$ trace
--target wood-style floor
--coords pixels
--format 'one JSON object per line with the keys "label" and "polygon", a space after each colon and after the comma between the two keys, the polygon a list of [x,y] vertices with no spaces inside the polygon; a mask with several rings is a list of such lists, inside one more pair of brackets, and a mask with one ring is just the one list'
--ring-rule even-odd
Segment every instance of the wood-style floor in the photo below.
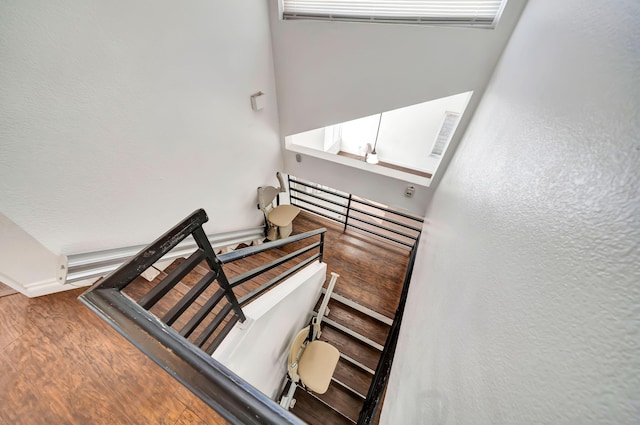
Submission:
{"label": "wood-style floor", "polygon": [[[0,424],[164,424],[187,425],[222,424],[226,422],[76,299],[84,288],[33,299],[16,294],[0,298]],[[325,260],[329,270],[340,274],[335,291],[389,317],[393,317],[399,296],[408,252],[351,231],[342,234],[342,228],[310,214],[302,213],[294,223],[294,232],[298,233],[322,227],[329,229],[325,239]],[[357,370],[349,370],[349,365],[341,365],[336,374],[359,391],[366,390],[370,377]],[[317,400],[307,400],[306,416],[300,415],[304,420],[316,423],[342,423],[343,419],[317,410]],[[335,307],[331,311],[335,320],[357,318],[358,314]],[[300,406],[305,407],[305,393],[297,396]],[[337,331],[326,328],[324,335],[328,338]],[[237,264],[235,270],[229,270],[230,275],[241,272],[241,267]],[[382,341],[382,337],[374,331],[371,338]]]}
{"label": "wood-style floor", "polygon": [[0,298],[0,424],[14,425],[21,424],[164,424],[187,425],[225,424],[225,421],[77,300],[84,288],[34,299],[17,294]]}
{"label": "wood-style floor", "polygon": [[8,295],[15,294],[17,291],[14,290],[10,287],[0,282],[0,297],[6,296]]}

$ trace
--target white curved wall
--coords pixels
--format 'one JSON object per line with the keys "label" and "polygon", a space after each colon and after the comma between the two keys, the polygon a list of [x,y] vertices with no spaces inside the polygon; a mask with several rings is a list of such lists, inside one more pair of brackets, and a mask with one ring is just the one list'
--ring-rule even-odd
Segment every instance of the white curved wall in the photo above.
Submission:
{"label": "white curved wall", "polygon": [[[54,253],[67,254],[148,243],[197,208],[204,207],[210,215],[209,234],[250,227],[262,223],[262,214],[255,208],[257,186],[276,183],[274,172],[282,168],[267,2],[261,1],[211,1],[197,0],[179,4],[171,1],[23,1],[1,1],[0,7],[0,210]],[[250,95],[260,90],[266,93],[266,107],[257,113],[251,110]]]}
{"label": "white curved wall", "polygon": [[476,113],[427,210],[428,223],[423,236],[382,417],[381,424],[637,424],[640,415],[640,191],[640,2],[628,0],[607,3],[579,0],[538,0],[529,2]]}

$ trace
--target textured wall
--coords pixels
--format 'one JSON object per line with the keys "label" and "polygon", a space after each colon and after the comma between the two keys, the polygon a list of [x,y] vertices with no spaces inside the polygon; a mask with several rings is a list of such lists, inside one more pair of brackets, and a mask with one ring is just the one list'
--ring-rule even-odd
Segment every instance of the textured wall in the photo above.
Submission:
{"label": "textured wall", "polygon": [[428,221],[421,245],[381,424],[637,424],[640,418],[640,3],[635,0],[622,0],[606,4],[591,0],[538,0],[529,2],[476,113],[427,211]]}
{"label": "textured wall", "polygon": [[[255,207],[257,185],[276,184],[275,171],[282,168],[267,3],[262,1],[192,1],[183,4],[170,1],[135,1],[8,0],[0,4],[0,210],[55,253],[66,254],[149,242],[195,209],[204,206],[213,221],[206,229],[214,233],[259,225],[263,217]],[[260,90],[266,93],[267,105],[260,113],[250,110],[250,95]]]}

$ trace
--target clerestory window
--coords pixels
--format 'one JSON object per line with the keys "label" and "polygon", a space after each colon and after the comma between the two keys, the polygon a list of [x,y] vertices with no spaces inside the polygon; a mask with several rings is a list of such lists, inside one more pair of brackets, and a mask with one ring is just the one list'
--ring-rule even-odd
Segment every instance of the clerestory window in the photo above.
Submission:
{"label": "clerestory window", "polygon": [[283,19],[307,19],[333,21],[415,24],[465,26],[489,28],[494,28],[507,0],[280,0],[281,15]]}

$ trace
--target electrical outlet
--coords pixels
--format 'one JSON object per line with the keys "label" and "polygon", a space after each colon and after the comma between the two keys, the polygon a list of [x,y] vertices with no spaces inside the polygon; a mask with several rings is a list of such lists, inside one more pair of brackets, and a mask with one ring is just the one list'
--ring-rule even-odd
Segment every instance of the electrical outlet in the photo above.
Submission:
{"label": "electrical outlet", "polygon": [[411,186],[409,186],[405,189],[404,196],[408,198],[412,198],[414,196],[415,192],[415,187]]}

